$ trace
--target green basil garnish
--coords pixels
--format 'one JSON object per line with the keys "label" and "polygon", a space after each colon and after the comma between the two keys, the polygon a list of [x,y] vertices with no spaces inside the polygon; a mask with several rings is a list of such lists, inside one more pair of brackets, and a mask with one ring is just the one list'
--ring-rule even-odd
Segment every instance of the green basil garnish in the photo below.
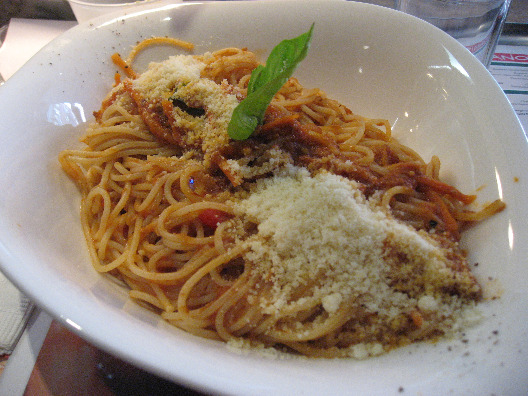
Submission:
{"label": "green basil garnish", "polygon": [[266,62],[266,66],[260,65],[253,70],[248,86],[248,90],[247,97],[241,101],[234,111],[228,127],[228,133],[231,138],[235,140],[246,140],[262,122],[267,108],[275,95],[291,76],[299,63],[306,57],[310,44],[314,26],[313,23],[309,31],[293,39],[284,40],[275,47],[271,52]]}

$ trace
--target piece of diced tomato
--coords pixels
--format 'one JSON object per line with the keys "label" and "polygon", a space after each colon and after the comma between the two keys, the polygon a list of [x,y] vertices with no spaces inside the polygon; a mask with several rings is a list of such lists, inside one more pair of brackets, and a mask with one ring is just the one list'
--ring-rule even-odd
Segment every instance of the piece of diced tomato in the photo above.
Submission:
{"label": "piece of diced tomato", "polygon": [[200,212],[198,217],[201,222],[205,225],[210,227],[215,228],[221,223],[227,220],[231,217],[229,214],[217,209],[205,209]]}

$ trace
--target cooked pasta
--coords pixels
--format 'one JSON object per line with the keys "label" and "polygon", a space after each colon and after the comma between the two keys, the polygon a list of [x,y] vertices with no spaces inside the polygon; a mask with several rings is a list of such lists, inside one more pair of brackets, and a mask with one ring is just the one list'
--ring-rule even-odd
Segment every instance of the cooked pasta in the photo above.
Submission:
{"label": "cooked pasta", "polygon": [[370,119],[354,113],[316,88],[304,88],[296,78],[290,78],[269,105],[263,123],[248,140],[232,141],[226,131],[232,111],[245,96],[251,71],[260,63],[248,49],[229,48],[202,55],[175,55],[140,74],[133,69],[133,57],[147,46],[161,42],[192,48],[192,44],[168,39],[150,39],[134,48],[127,60],[115,54],[113,60],[126,74],[116,76],[115,83],[82,139],[86,148],[61,152],[59,162],[82,192],[81,221],[94,269],[121,279],[128,286],[130,297],[160,313],[165,320],[192,334],[238,345],[264,347],[316,357],[369,357],[415,341],[434,339],[454,331],[467,311],[482,298],[481,287],[471,273],[465,254],[457,244],[464,228],[504,209],[504,204],[497,200],[481,210],[469,209],[476,199],[439,180],[440,159],[434,157],[428,162],[392,137],[390,123],[383,119]]}

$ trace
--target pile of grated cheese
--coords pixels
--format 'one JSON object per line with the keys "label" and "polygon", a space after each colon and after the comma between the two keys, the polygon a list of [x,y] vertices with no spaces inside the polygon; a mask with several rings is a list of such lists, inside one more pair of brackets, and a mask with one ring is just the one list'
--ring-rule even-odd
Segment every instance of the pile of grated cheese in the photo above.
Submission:
{"label": "pile of grated cheese", "polygon": [[[315,299],[332,316],[341,305],[351,301],[382,317],[385,322],[417,308],[437,318],[455,318],[464,304],[454,296],[441,295],[442,287],[453,282],[454,273],[449,267],[446,250],[438,245],[435,240],[394,219],[384,211],[369,203],[359,189],[356,182],[325,172],[312,176],[306,170],[291,167],[287,173],[258,181],[256,188],[248,198],[236,204],[236,211],[258,225],[258,235],[246,242],[251,246],[245,258],[257,264],[263,278],[272,284],[272,292],[266,296],[257,296],[264,313],[276,315],[286,314],[310,299]],[[390,286],[391,268],[387,263],[395,252],[406,255],[409,264],[424,273],[428,284],[420,285],[416,294],[399,292]],[[298,289],[313,282],[312,289],[300,298],[294,298]],[[451,328],[454,321],[448,321],[444,325]]]}
{"label": "pile of grated cheese", "polygon": [[201,146],[201,151],[207,154],[211,152],[217,147],[221,147],[229,142],[227,128],[234,110],[239,103],[236,89],[225,81],[219,85],[211,79],[200,77],[206,64],[192,55],[175,55],[160,63],[152,62],[146,71],[133,81],[133,87],[142,94],[145,99],[151,102],[156,102],[163,99],[179,99],[190,107],[201,108],[205,110],[205,116],[193,116],[175,106],[173,110],[174,120],[174,126],[178,127],[185,131],[184,138],[184,143],[190,146]]}

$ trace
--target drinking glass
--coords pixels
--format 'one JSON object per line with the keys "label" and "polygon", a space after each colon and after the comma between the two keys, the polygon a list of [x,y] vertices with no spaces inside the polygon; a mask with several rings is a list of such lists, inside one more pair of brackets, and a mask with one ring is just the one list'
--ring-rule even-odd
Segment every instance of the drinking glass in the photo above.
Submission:
{"label": "drinking glass", "polygon": [[406,13],[413,15],[430,23],[441,29],[456,39],[468,49],[488,68],[491,61],[508,12],[511,0],[395,0],[395,8]]}

